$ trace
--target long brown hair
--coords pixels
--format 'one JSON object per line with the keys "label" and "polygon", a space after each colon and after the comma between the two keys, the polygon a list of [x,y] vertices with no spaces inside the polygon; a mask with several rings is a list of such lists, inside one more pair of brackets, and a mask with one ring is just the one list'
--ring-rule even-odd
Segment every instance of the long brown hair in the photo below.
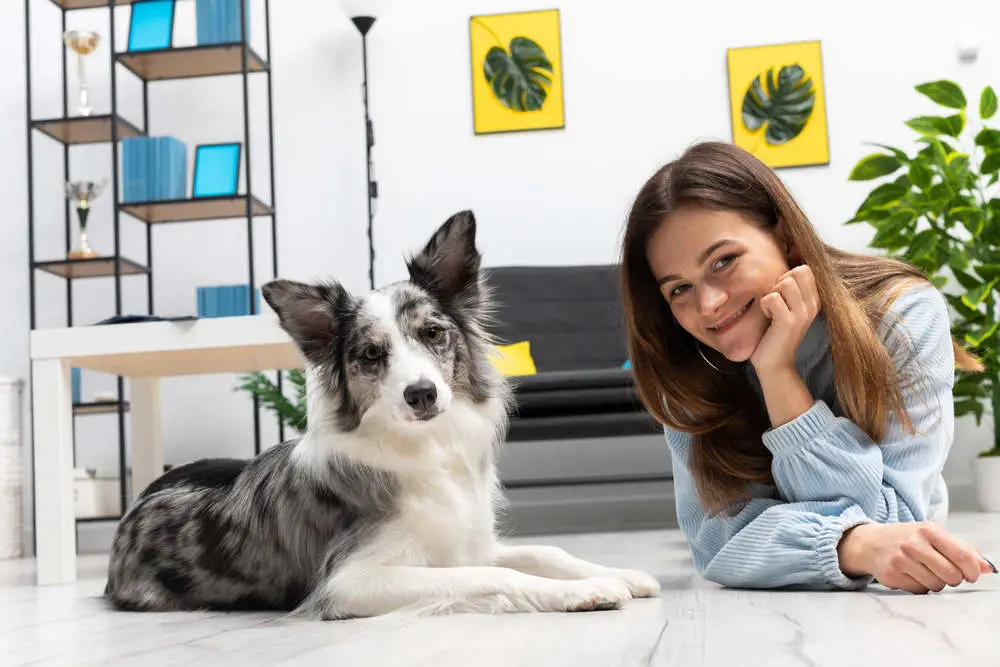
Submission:
{"label": "long brown hair", "polygon": [[[830,339],[838,402],[847,416],[877,443],[885,435],[889,415],[894,413],[906,429],[912,432],[891,353],[878,339],[879,326],[893,300],[908,287],[927,282],[925,275],[913,266],[890,258],[852,254],[826,245],[776,174],[749,153],[729,143],[707,142],[690,147],[680,158],[662,167],[643,185],[630,211],[623,239],[621,273],[628,348],[637,390],[642,403],[661,424],[693,435],[690,468],[701,500],[711,512],[718,512],[744,497],[749,484],[772,484],[770,452],[763,446],[761,434],[770,426],[765,407],[738,366],[720,358],[717,370],[706,364],[696,346],[696,339],[679,325],[662,295],[647,260],[647,243],[664,219],[680,205],[694,203],[711,209],[736,211],[772,230],[779,228],[814,274]],[[959,367],[971,370],[983,369],[977,359],[953,342]]]}

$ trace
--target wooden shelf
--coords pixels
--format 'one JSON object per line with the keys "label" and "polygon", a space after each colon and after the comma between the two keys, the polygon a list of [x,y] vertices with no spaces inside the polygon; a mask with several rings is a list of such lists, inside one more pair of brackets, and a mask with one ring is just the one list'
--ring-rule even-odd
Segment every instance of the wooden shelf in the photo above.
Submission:
{"label": "wooden shelf", "polygon": [[[116,414],[119,409],[119,405],[117,401],[97,401],[93,402],[87,402],[77,403],[73,405],[73,413],[77,415]],[[130,409],[130,404],[126,401],[123,405],[124,411],[128,412]]]}
{"label": "wooden shelf", "polygon": [[80,523],[92,523],[114,521],[118,521],[122,518],[119,516],[98,516],[96,517],[77,517],[76,521]]}
{"label": "wooden shelf", "polygon": [[[94,8],[107,7],[109,0],[51,0],[56,5],[65,10],[85,9]],[[134,0],[116,0],[116,5],[128,5],[132,4]]]}
{"label": "wooden shelf", "polygon": [[[245,218],[247,210],[247,195],[211,197],[164,201],[125,203],[121,205],[120,210],[150,224],[184,222],[232,218]],[[252,213],[253,217],[273,215],[273,210],[257,198],[252,196]]]}
{"label": "wooden shelf", "polygon": [[[116,55],[116,60],[145,81],[163,80],[238,74],[242,73],[242,43],[172,48],[135,52],[124,52]],[[252,72],[261,72],[268,69],[264,61],[253,49],[248,47],[248,70]]]}
{"label": "wooden shelf", "polygon": [[[96,258],[56,260],[35,263],[34,268],[45,271],[63,278],[76,278],[113,277],[115,273],[115,257],[97,257]],[[122,275],[139,275],[148,273],[148,269],[145,267],[125,258],[118,258]]]}
{"label": "wooden shelf", "polygon": [[[65,144],[82,144],[106,142],[110,142],[112,137],[112,115],[99,115],[97,116],[46,119],[32,122],[32,127]],[[143,131],[119,116],[116,121],[118,139],[129,137],[145,136]]]}

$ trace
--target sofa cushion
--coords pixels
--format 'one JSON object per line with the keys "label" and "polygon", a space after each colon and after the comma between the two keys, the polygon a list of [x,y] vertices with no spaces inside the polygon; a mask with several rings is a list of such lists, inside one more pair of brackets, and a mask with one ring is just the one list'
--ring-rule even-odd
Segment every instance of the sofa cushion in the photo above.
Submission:
{"label": "sofa cushion", "polygon": [[584,266],[513,266],[486,268],[487,279],[492,284],[497,305],[492,333],[498,337],[501,345],[528,340],[538,373],[587,369],[620,369],[627,358],[623,334],[621,301],[618,288],[617,267],[613,265],[588,265]]}

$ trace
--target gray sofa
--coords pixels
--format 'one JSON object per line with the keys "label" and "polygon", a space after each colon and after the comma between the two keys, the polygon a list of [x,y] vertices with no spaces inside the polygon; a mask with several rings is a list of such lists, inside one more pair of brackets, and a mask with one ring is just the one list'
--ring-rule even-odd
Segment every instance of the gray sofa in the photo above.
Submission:
{"label": "gray sofa", "polygon": [[568,532],[668,527],[676,525],[670,457],[661,429],[641,405],[635,392],[630,371],[622,367],[627,358],[622,327],[622,313],[615,266],[508,266],[487,269],[498,304],[493,332],[504,344],[528,340],[538,374],[511,378],[516,404],[501,461],[501,475],[511,506],[507,514],[507,527],[515,533]]}

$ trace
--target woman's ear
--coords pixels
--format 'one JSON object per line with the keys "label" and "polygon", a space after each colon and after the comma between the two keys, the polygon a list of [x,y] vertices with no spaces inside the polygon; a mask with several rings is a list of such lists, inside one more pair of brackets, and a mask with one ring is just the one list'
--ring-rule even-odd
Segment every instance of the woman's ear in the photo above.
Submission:
{"label": "woman's ear", "polygon": [[804,263],[801,253],[795,243],[793,238],[788,229],[784,218],[779,216],[775,230],[775,235],[781,249],[785,255],[789,266],[794,267]]}

